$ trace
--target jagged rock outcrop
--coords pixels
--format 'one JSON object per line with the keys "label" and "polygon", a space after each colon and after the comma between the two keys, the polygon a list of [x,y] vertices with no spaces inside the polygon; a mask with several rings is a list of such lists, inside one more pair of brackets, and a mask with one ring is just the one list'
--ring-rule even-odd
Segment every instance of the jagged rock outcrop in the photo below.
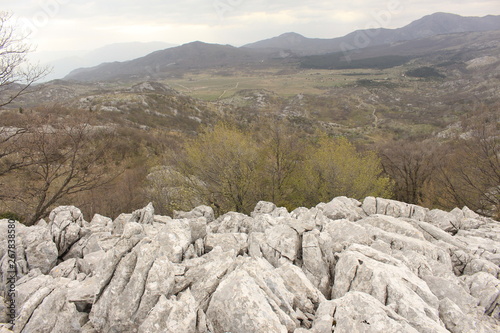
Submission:
{"label": "jagged rock outcrop", "polygon": [[[200,206],[189,212],[175,212],[173,217],[155,215],[152,204],[131,214],[122,214],[114,220],[97,214],[87,223],[78,208],[71,206],[58,207],[50,214],[48,222],[29,227],[16,223],[17,283],[15,326],[0,324],[1,332],[82,332],[86,333],[115,332],[191,332],[195,333],[244,332],[314,333],[367,332],[500,332],[500,223],[480,216],[466,208],[445,212],[380,198],[367,197],[363,202],[344,197],[339,197],[311,208],[299,208],[291,212],[267,202],[260,202],[250,216],[232,212],[216,217],[209,206]],[[0,250],[2,273],[1,298],[6,298],[9,259],[7,251],[7,220],[0,220]],[[6,306],[0,308],[0,320],[8,321]]]}

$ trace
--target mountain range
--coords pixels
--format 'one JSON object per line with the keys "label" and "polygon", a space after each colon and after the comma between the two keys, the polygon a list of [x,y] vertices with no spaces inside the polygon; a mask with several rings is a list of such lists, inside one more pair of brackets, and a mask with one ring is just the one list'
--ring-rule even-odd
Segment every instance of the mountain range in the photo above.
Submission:
{"label": "mountain range", "polygon": [[[396,49],[396,53],[411,53],[404,50],[414,50],[418,53],[438,51],[443,48],[450,47],[449,42],[444,42],[435,36],[455,34],[451,39],[458,45],[464,40],[457,40],[456,36],[461,36],[465,33],[500,30],[500,16],[468,17],[445,13],[436,13],[424,17],[398,29],[386,29],[358,30],[340,38],[326,39],[308,38],[296,33],[286,33],[277,37],[248,44],[238,48],[229,45],[209,44],[197,41],[179,46],[157,51],[133,60],[122,62],[105,63],[95,67],[78,69],[73,71],[64,78],[68,80],[89,81],[124,79],[143,77],[148,79],[162,77],[175,76],[187,70],[241,66],[269,66],[285,59],[293,59],[303,65],[305,56],[321,56],[341,51],[344,56],[351,51],[362,50],[373,57],[393,55],[390,51]],[[356,52],[356,58],[369,58],[361,54]]]}
{"label": "mountain range", "polygon": [[442,34],[499,30],[500,28],[500,16],[495,16],[491,15],[483,17],[463,17],[455,14],[443,13],[430,14],[401,28],[393,29],[386,29],[382,28],[366,30],[358,30],[342,37],[329,39],[308,38],[296,33],[286,33],[277,37],[272,38],[245,45],[243,46],[248,48],[269,49],[286,49],[300,55],[313,55],[343,51],[347,49],[359,49],[374,46],[429,37]]}

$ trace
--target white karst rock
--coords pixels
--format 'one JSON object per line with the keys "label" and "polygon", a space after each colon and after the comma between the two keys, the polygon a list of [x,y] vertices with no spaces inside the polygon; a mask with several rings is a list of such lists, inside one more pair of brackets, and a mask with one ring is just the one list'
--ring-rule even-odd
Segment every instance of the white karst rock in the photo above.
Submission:
{"label": "white karst rock", "polygon": [[71,206],[58,207],[51,212],[48,221],[29,227],[16,223],[16,325],[8,323],[8,310],[6,306],[9,273],[8,220],[0,220],[0,293],[0,332],[37,333],[136,333],[174,332],[191,333],[269,333],[319,333],[388,332],[457,333],[500,332],[500,223],[476,214],[466,207],[445,212],[380,198],[369,197],[362,201],[339,197],[311,208],[299,208],[291,212],[268,202],[259,202],[251,215],[230,212],[216,218],[210,206],[200,206],[189,212],[175,212],[173,217],[156,215],[151,204],[130,214],[125,212],[114,220],[97,214],[88,223],[78,208]]}

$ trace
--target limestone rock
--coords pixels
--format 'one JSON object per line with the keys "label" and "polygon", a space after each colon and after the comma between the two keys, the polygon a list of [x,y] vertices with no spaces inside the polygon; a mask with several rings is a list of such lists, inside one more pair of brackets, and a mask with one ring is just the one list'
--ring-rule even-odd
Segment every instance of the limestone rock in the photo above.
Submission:
{"label": "limestone rock", "polygon": [[216,332],[239,332],[258,333],[262,332],[277,333],[287,333],[287,328],[280,322],[279,317],[275,314],[264,293],[244,269],[238,269],[232,273],[222,281],[213,295],[207,311],[207,317],[211,322]]}
{"label": "limestone rock", "polygon": [[260,247],[264,257],[272,264],[277,267],[284,263],[293,262],[297,259],[301,249],[301,244],[299,235],[294,229],[286,225],[277,225],[267,229],[266,229],[264,234],[265,242],[260,245]]}
{"label": "limestone rock", "polygon": [[234,250],[238,255],[242,255],[248,251],[248,235],[244,233],[226,233],[222,234],[211,234],[207,235],[204,243],[206,252],[210,251],[217,246],[221,247],[223,251],[227,251]]}
{"label": "limestone rock", "polygon": [[302,258],[303,262],[302,269],[307,277],[313,284],[317,288],[326,296],[330,295],[331,291],[331,276],[329,268],[329,264],[322,254],[320,243],[320,233],[317,229],[309,232],[304,233],[302,239]]}
{"label": "limestone rock", "polygon": [[49,216],[50,221],[48,225],[53,240],[57,247],[59,256],[64,255],[86,232],[82,213],[79,209],[73,206],[63,206],[53,209]]}
{"label": "limestone rock", "polygon": [[107,254],[105,261],[109,263],[108,267],[103,267],[103,271],[99,277],[101,282],[90,316],[93,325],[97,331],[119,331],[123,332],[137,330],[156,303],[161,295],[170,295],[174,285],[174,268],[166,256],[157,256],[160,252],[160,244],[147,238],[144,238],[135,245],[133,243],[125,244],[124,248],[114,250]]}
{"label": "limestone rock", "polygon": [[411,218],[416,220],[423,221],[427,215],[428,209],[418,206],[397,201],[383,198],[368,197],[364,199],[362,206],[363,211],[368,215],[373,215],[378,214],[390,216],[398,218]]}
{"label": "limestone rock", "polygon": [[463,279],[468,288],[471,295],[478,299],[478,305],[484,307],[486,313],[492,317],[500,319],[500,280],[485,272],[479,272],[472,275],[464,276]]}
{"label": "limestone rock", "polygon": [[277,207],[274,203],[262,201],[259,201],[254,209],[254,210],[251,215],[253,217],[254,217],[259,214],[272,214],[275,209],[276,211]]}
{"label": "limestone rock", "polygon": [[57,266],[52,269],[49,273],[52,277],[57,278],[63,277],[72,280],[83,279],[92,272],[91,271],[90,267],[85,260],[78,258],[72,258],[61,263]]}
{"label": "limestone rock", "polygon": [[235,251],[223,252],[220,247],[217,247],[207,254],[200,258],[193,259],[193,262],[188,262],[183,265],[186,271],[175,277],[175,287],[172,294],[176,294],[190,287],[193,296],[203,311],[206,311],[211,295],[216,289],[224,276],[234,269],[232,266],[236,257]]}
{"label": "limestone rock", "polygon": [[324,204],[319,204],[317,207],[322,210],[324,215],[329,218],[333,220],[343,219],[347,219],[351,221],[356,221],[366,216],[366,215],[361,206],[362,204],[357,200],[345,197],[337,197],[328,203]]}
{"label": "limestone rock", "polygon": [[138,333],[152,333],[156,332],[171,333],[183,332],[190,333],[195,333],[197,325],[197,304],[189,289],[181,293],[180,293],[178,297],[174,296],[168,299],[163,295],[161,295],[158,301],[139,328]]}
{"label": "limestone rock", "polygon": [[[302,207],[290,212],[269,202],[259,202],[251,216],[230,212],[215,219],[211,207],[201,205],[189,212],[175,212],[174,218],[156,215],[151,204],[131,214],[122,214],[113,220],[96,214],[90,223],[85,222],[79,210],[71,206],[58,207],[52,211],[49,222],[27,227],[16,223],[17,315],[15,332],[77,332],[88,333],[111,332],[188,332],[199,333],[242,332],[325,333],[337,332],[500,332],[500,223],[478,215],[466,207],[445,212],[380,198],[368,197],[362,202],[342,196],[309,209]],[[1,300],[4,295],[9,264],[7,232],[8,220],[0,220]],[[0,306],[0,320],[6,321],[6,309]],[[11,326],[0,323],[0,330],[8,330]]]}
{"label": "limestone rock", "polygon": [[16,319],[16,323],[14,332],[34,332],[47,333],[51,332],[58,333],[76,333],[81,331],[81,328],[88,319],[88,315],[85,313],[78,312],[76,306],[67,300],[68,286],[71,281],[66,279],[55,279],[46,275],[39,275],[32,278],[28,277],[21,281],[20,279],[18,287],[19,293],[17,300],[17,304],[19,308],[19,315]]}
{"label": "limestone rock", "polygon": [[175,219],[166,224],[162,224],[156,227],[147,227],[145,231],[149,237],[153,239],[159,243],[163,254],[167,256],[171,262],[178,263],[182,261],[184,252],[187,250],[192,241],[192,236],[190,224],[188,220],[184,219],[179,220]]}
{"label": "limestone rock", "polygon": [[214,233],[249,233],[253,222],[253,219],[246,215],[239,213],[234,212],[230,212],[221,216],[216,220],[208,225],[209,232]]}
{"label": "limestone rock", "polygon": [[356,251],[348,250],[339,255],[339,259],[335,269],[334,286],[332,292],[332,298],[339,298],[351,291],[358,291],[367,293],[375,297],[379,302],[394,309],[395,312],[409,321],[410,325],[419,331],[447,332],[440,324],[438,308],[439,302],[437,298],[430,290],[425,282],[420,279],[407,268],[391,258],[379,252],[380,261]]}
{"label": "limestone rock", "polygon": [[199,206],[195,208],[189,212],[178,211],[174,211],[173,218],[176,219],[195,219],[200,217],[204,217],[206,219],[207,223],[214,221],[214,212],[212,208],[208,206],[202,205],[204,206]]}
{"label": "limestone rock", "polygon": [[454,214],[437,209],[435,209],[428,212],[425,218],[425,221],[430,223],[448,232],[454,231],[458,231],[459,225],[459,221]]}
{"label": "limestone rock", "polygon": [[386,306],[373,297],[365,293],[359,292],[349,292],[343,297],[330,301],[325,301],[320,304],[317,312],[312,331],[316,333],[323,333],[338,332],[342,333],[361,332],[415,333],[420,332],[412,327],[407,320],[394,312],[391,308]]}

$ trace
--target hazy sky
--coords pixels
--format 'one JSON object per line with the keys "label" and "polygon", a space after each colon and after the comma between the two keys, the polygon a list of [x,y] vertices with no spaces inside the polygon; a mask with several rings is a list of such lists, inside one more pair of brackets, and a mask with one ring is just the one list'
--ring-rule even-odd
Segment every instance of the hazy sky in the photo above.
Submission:
{"label": "hazy sky", "polygon": [[162,41],[177,44],[181,44],[197,40],[238,46],[293,31],[309,37],[328,38],[342,36],[357,29],[380,27],[389,28],[401,27],[423,16],[436,12],[449,12],[467,16],[482,16],[490,14],[500,15],[500,2],[496,0],[481,0],[477,1],[459,0],[389,0],[385,1],[365,0],[331,1],[275,0],[102,0],[0,0],[1,9],[13,12],[19,24],[31,32],[31,42],[37,46],[38,51],[89,50],[113,43],[139,41]]}

